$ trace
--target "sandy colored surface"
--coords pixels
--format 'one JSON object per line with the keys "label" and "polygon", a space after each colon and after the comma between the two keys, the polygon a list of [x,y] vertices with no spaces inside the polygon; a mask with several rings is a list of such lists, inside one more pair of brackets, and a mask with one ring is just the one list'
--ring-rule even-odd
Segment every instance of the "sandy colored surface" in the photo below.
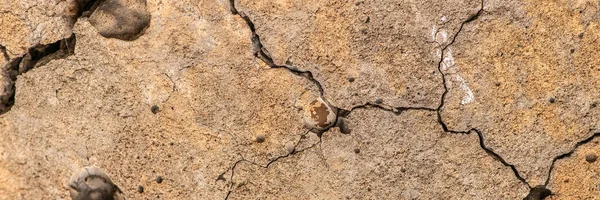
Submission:
{"label": "sandy colored surface", "polygon": [[600,195],[597,178],[600,102],[600,73],[597,41],[600,37],[600,4],[594,1],[498,1],[399,1],[195,0],[173,1],[149,0],[111,0],[98,4],[87,0],[15,1],[0,0],[0,112],[0,163],[0,199],[71,199],[71,195],[98,197],[115,195],[129,199],[521,199],[539,194],[534,187],[551,189],[552,195],[547,199],[592,199]]}

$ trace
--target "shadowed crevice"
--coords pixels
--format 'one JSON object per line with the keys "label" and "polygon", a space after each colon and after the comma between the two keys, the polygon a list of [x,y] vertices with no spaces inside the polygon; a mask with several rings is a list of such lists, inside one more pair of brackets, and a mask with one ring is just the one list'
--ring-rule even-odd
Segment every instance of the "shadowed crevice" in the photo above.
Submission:
{"label": "shadowed crevice", "polygon": [[231,171],[231,174],[229,182],[229,188],[227,193],[225,197],[225,200],[227,200],[232,192],[233,192],[234,182],[234,178],[235,170],[238,164],[244,162],[260,167],[267,169],[278,160],[293,156],[313,148],[322,143],[322,139],[323,138],[319,137],[319,141],[315,143],[308,147],[298,150],[296,150],[297,147],[302,141],[305,137],[308,132],[307,132],[302,135],[298,141],[294,146],[294,150],[283,155],[278,156],[266,163],[266,165],[262,165],[256,162],[243,158],[235,162],[231,168],[224,172],[215,180],[218,181],[228,181],[223,177],[227,172]]}
{"label": "shadowed crevice", "polygon": [[[529,187],[534,192],[541,191],[538,189],[533,189],[529,184],[519,173],[515,166],[509,163],[497,153],[485,145],[485,140],[482,132],[476,129],[465,131],[451,130],[442,119],[442,110],[444,106],[444,102],[449,89],[446,84],[447,80],[445,75],[441,68],[444,58],[444,51],[454,43],[466,24],[477,20],[484,11],[484,1],[481,0],[481,5],[478,11],[470,16],[462,22],[457,32],[453,35],[452,40],[441,49],[441,55],[437,70],[441,74],[444,91],[441,96],[438,108],[416,107],[394,107],[378,103],[371,102],[355,106],[348,110],[338,108],[338,119],[336,122],[341,118],[346,118],[355,110],[359,109],[374,108],[390,112],[399,115],[408,110],[417,110],[433,112],[437,113],[437,120],[444,132],[456,134],[469,134],[474,131],[478,136],[480,147],[489,155],[511,169],[518,180]],[[240,16],[248,26],[252,33],[252,40],[254,47],[254,55],[272,68],[284,68],[296,75],[307,78],[318,86],[321,95],[323,97],[324,91],[319,81],[314,78],[312,72],[308,71],[304,71],[292,66],[286,65],[279,65],[275,64],[272,58],[264,47],[260,40],[260,36],[256,32],[255,26],[251,19],[244,13],[237,10],[234,0],[230,0],[230,10],[232,14]],[[231,167],[232,172],[231,179],[233,179],[233,171],[239,162],[251,162],[244,160],[240,160]],[[282,157],[279,157],[262,167],[267,167],[273,162]],[[226,198],[228,198],[232,188],[231,186]],[[289,155],[283,156],[284,157],[290,156]]]}
{"label": "shadowed crevice", "polygon": [[0,69],[0,74],[2,83],[0,83],[0,91],[4,91],[0,95],[0,115],[8,112],[15,103],[16,87],[16,83],[18,76],[27,72],[36,67],[42,66],[54,59],[61,59],[74,54],[74,51],[76,43],[76,37],[74,33],[70,37],[61,39],[53,43],[47,44],[37,44],[29,48],[25,54],[21,56],[12,58]]}
{"label": "shadowed crevice", "polygon": [[569,152],[556,156],[552,161],[552,163],[548,171],[548,173],[547,178],[545,182],[544,187],[547,187],[550,181],[553,170],[555,166],[555,163],[559,160],[570,157],[579,147],[590,142],[595,138],[599,136],[600,136],[600,132],[598,132],[591,135],[591,136],[581,141],[577,142],[574,146]]}

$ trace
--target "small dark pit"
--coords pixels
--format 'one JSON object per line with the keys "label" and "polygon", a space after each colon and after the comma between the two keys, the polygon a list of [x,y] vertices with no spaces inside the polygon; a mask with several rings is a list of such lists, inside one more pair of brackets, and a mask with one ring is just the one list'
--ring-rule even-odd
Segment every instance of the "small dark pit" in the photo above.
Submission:
{"label": "small dark pit", "polygon": [[596,161],[598,157],[597,156],[596,154],[592,153],[587,153],[585,156],[585,160],[590,163],[592,163]]}
{"label": "small dark pit", "polygon": [[140,193],[143,193],[144,191],[144,187],[140,185],[140,186],[137,187],[137,191]]}
{"label": "small dark pit", "polygon": [[265,136],[261,134],[260,134],[256,136],[255,140],[257,143],[261,143],[265,141]]}
{"label": "small dark pit", "polygon": [[159,107],[157,105],[153,105],[151,108],[151,112],[154,114],[157,114],[159,111]]}
{"label": "small dark pit", "polygon": [[161,182],[162,184],[163,180],[162,176],[158,176],[156,179],[156,182],[160,184]]}

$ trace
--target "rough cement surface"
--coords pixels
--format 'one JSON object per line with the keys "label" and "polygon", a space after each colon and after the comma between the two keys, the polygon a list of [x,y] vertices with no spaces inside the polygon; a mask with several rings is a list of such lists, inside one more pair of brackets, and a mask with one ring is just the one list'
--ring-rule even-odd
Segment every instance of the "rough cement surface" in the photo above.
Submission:
{"label": "rough cement surface", "polygon": [[600,196],[600,181],[599,177],[600,171],[600,161],[597,160],[597,156],[600,155],[599,137],[588,143],[583,145],[567,158],[562,160],[558,160],[555,164],[553,172],[548,186],[556,195],[550,199],[593,199]]}
{"label": "rough cement surface", "polygon": [[426,111],[409,111],[398,116],[390,112],[372,108],[356,110],[348,117],[353,133],[345,135],[336,130],[324,134],[320,143],[316,146],[277,161],[268,167],[246,162],[239,163],[235,170],[234,188],[230,196],[233,199],[265,198],[270,199],[426,199],[492,199],[500,197],[507,199],[517,199],[525,197],[529,188],[515,177],[509,168],[502,165],[480,148],[476,134],[453,134],[443,132],[437,123],[435,113]]}
{"label": "rough cement surface", "polygon": [[[595,198],[598,194],[597,174],[599,95],[598,45],[600,5],[594,1],[477,1],[257,1],[195,0],[173,1],[112,0],[95,2],[86,0],[16,1],[0,0],[0,110],[0,188],[0,199],[71,199],[74,185],[92,199],[113,192],[128,199],[521,199],[543,199],[551,189],[550,199]],[[110,5],[119,5],[123,12],[108,14]],[[94,173],[82,174],[84,169],[98,169]]]}
{"label": "rough cement surface", "polygon": [[[598,2],[544,1],[486,1],[484,13],[476,20],[465,25],[454,44],[445,51],[446,58],[441,67],[446,76],[448,91],[442,110],[442,118],[450,130],[464,131],[475,128],[484,133],[490,147],[505,158],[507,162],[514,164],[521,174],[532,186],[544,184],[553,158],[570,150],[577,142],[585,139],[597,131],[600,124],[600,111],[597,106],[600,99],[600,71],[597,64],[598,47],[594,42],[598,37]],[[472,96],[473,100],[465,102],[467,96]]]}
{"label": "rough cement surface", "polygon": [[438,42],[432,37],[438,29],[446,29],[449,35],[456,32],[461,22],[476,12],[480,5],[479,0],[463,1],[347,1],[273,1],[235,0],[237,11],[247,14],[254,24],[262,43],[277,65],[289,65],[296,68],[313,72],[316,80],[320,81],[325,90],[325,97],[334,105],[345,109],[382,99],[385,104],[397,107],[413,106],[435,108],[439,103],[439,97],[443,91],[441,84],[441,78],[437,70],[439,59],[436,55],[436,49],[448,42]]}
{"label": "rough cement surface", "polygon": [[68,25],[67,21],[64,20],[64,7],[68,4],[64,1],[57,0],[39,1],[26,1],[0,0],[0,24],[3,26],[0,29],[0,45],[6,48],[6,52],[10,58],[24,54],[28,48],[36,44],[48,44],[67,37],[71,34],[71,30]]}

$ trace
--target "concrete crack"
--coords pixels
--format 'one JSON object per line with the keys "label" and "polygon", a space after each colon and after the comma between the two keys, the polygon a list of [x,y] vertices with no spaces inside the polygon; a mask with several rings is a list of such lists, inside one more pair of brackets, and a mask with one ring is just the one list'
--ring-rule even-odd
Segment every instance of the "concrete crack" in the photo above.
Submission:
{"label": "concrete crack", "polygon": [[[8,112],[15,103],[16,87],[16,81],[18,76],[27,72],[37,66],[37,67],[41,66],[54,59],[61,59],[71,55],[74,53],[76,42],[76,37],[73,32],[70,37],[61,39],[53,43],[47,44],[37,44],[30,47],[24,55],[10,59],[0,70],[0,76],[2,76],[2,83],[0,83],[4,88],[0,89],[0,91],[4,91],[0,95],[0,114]],[[8,57],[4,50],[5,58]]]}
{"label": "concrete crack", "polygon": [[[535,200],[544,199],[551,194],[551,191],[546,188],[550,176],[547,177],[548,179],[544,185],[540,185],[533,187],[521,176],[515,166],[509,163],[490,148],[485,145],[485,140],[482,132],[475,128],[471,128],[470,130],[466,131],[453,130],[449,128],[442,118],[442,110],[444,106],[446,96],[449,91],[447,84],[446,76],[442,70],[442,66],[444,59],[445,50],[455,43],[457,37],[463,29],[466,24],[475,21],[484,11],[484,0],[482,0],[480,9],[474,14],[470,16],[462,23],[450,42],[441,49],[440,61],[438,63],[438,70],[442,77],[444,91],[442,95],[440,103],[437,109],[436,108],[437,114],[438,122],[442,127],[445,132],[460,134],[470,134],[470,132],[474,132],[479,136],[480,147],[486,151],[490,155],[507,167],[510,167],[517,179],[530,188],[530,193],[523,199],[530,200]],[[549,174],[551,173],[554,163],[556,160],[570,155],[575,150],[557,157],[553,161]],[[592,139],[588,138],[584,143]],[[580,141],[576,147],[582,144]]]}
{"label": "concrete crack", "polygon": [[[488,154],[500,162],[505,166],[511,168],[516,178],[526,185],[530,188],[530,194],[524,199],[532,198],[534,193],[537,194],[545,194],[545,192],[539,192],[547,189],[543,186],[539,186],[533,187],[520,175],[518,171],[514,165],[509,163],[504,159],[499,154],[495,152],[490,148],[485,145],[485,139],[482,132],[475,128],[465,131],[453,130],[449,128],[442,118],[442,113],[447,93],[448,95],[449,90],[446,77],[442,69],[442,63],[443,65],[445,51],[455,42],[458,36],[462,31],[465,25],[476,20],[484,11],[484,0],[481,0],[481,6],[479,10],[475,13],[469,16],[466,20],[462,22],[458,30],[454,35],[451,41],[441,49],[441,53],[440,60],[438,63],[438,70],[441,75],[443,83],[444,91],[441,98],[439,106],[436,110],[438,122],[442,127],[445,132],[457,134],[471,134],[469,133],[474,132],[478,135],[480,147]],[[541,195],[537,195],[542,199],[546,196]]]}
{"label": "concrete crack", "polygon": [[252,37],[251,39],[253,43],[254,47],[254,56],[261,60],[271,68],[285,68],[290,72],[298,76],[304,77],[308,79],[315,84],[318,88],[321,96],[325,95],[324,94],[324,90],[320,82],[315,79],[312,72],[305,70],[301,70],[296,67],[285,64],[285,65],[276,65],[266,49],[263,45],[260,40],[260,36],[256,32],[254,24],[250,18],[244,13],[240,12],[236,9],[234,0],[230,0],[230,10],[232,14],[237,15],[245,21],[252,33]]}
{"label": "concrete crack", "polygon": [[600,132],[598,132],[593,134],[589,137],[576,143],[572,149],[568,152],[557,156],[552,160],[552,163],[549,169],[546,181],[545,182],[544,186],[547,186],[549,183],[556,161],[569,157],[581,146],[590,142],[595,138],[599,136],[600,136]]}
{"label": "concrete crack", "polygon": [[[379,103],[374,103],[370,102],[352,107],[350,110],[346,110],[338,108],[338,117],[336,125],[340,118],[346,118],[353,111],[357,109],[374,108],[384,110],[399,115],[403,112],[409,110],[418,110],[436,112],[437,116],[437,122],[441,125],[444,132],[459,134],[470,134],[474,131],[478,136],[480,147],[489,155],[500,162],[505,166],[511,168],[516,178],[530,188],[530,194],[525,198],[531,198],[537,196],[543,199],[546,192],[545,186],[541,186],[531,187],[527,181],[521,176],[515,166],[509,163],[498,154],[485,145],[485,140],[482,132],[474,128],[467,131],[451,130],[442,119],[441,113],[444,106],[444,102],[449,90],[447,84],[446,76],[442,70],[442,65],[444,58],[444,53],[446,49],[452,45],[466,24],[475,21],[484,11],[484,0],[481,0],[481,5],[478,11],[470,16],[462,22],[458,30],[454,35],[449,43],[445,45],[441,48],[441,56],[437,68],[442,77],[442,81],[444,90],[440,99],[440,103],[437,108],[419,107],[395,107]],[[254,47],[254,55],[272,68],[284,68],[296,75],[307,78],[318,86],[321,96],[325,93],[319,81],[315,80],[311,71],[304,71],[292,66],[286,65],[279,65],[275,64],[272,58],[262,44],[259,36],[256,32],[254,24],[246,14],[237,10],[235,6],[235,0],[230,0],[230,9],[232,14],[240,16],[245,21],[252,33],[252,40]],[[231,180],[233,177],[233,171],[239,162],[249,162],[256,165],[259,165],[243,159],[234,164],[231,168],[232,172]],[[281,158],[289,156],[290,154],[276,158],[263,167],[267,168],[271,163]],[[233,186],[231,185],[228,193],[226,199],[228,198]]]}
{"label": "concrete crack", "polygon": [[229,182],[229,188],[225,198],[225,200],[227,200],[232,192],[233,192],[234,182],[234,178],[235,170],[238,164],[242,162],[246,162],[253,165],[261,167],[267,169],[274,163],[279,160],[285,158],[293,156],[291,155],[296,155],[300,153],[313,148],[322,143],[322,141],[321,137],[319,137],[319,141],[315,143],[308,147],[299,150],[295,150],[309,132],[310,131],[308,131],[301,135],[299,140],[298,141],[294,146],[294,150],[293,151],[283,155],[278,156],[273,159],[270,160],[266,165],[262,165],[256,162],[243,158],[243,157],[239,160],[234,163],[232,167],[231,167],[226,171],[222,173],[221,174],[216,180],[216,181],[220,181],[221,180],[225,181],[227,180],[223,177],[227,172],[231,171],[231,174]]}

